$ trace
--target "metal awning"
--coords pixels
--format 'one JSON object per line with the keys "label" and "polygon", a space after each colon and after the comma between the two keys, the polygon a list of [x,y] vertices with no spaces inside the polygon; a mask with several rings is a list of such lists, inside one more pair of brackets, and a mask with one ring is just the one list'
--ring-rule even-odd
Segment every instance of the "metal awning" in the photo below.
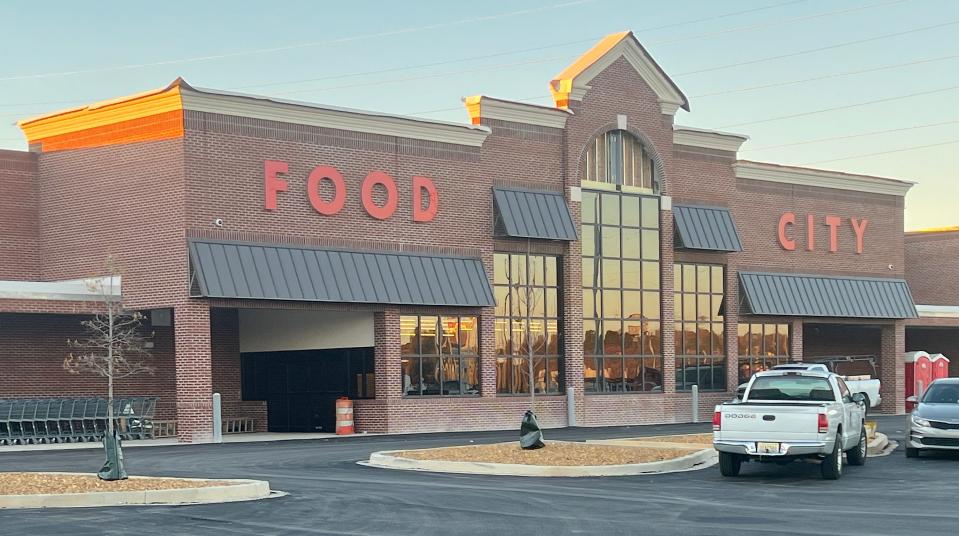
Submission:
{"label": "metal awning", "polygon": [[571,213],[562,193],[556,192],[501,188],[493,188],[497,217],[497,226],[502,234],[510,237],[573,241],[577,240],[578,236]]}
{"label": "metal awning", "polygon": [[713,251],[737,252],[742,251],[741,242],[729,209],[724,207],[682,205],[674,204],[673,209],[677,239],[675,244],[677,248]]}
{"label": "metal awning", "polygon": [[882,318],[891,319],[914,318],[918,316],[908,285],[904,279],[853,277],[838,277],[775,273],[740,272],[739,276],[744,300],[744,312],[760,315],[860,318]]}
{"label": "metal awning", "polygon": [[385,304],[457,306],[492,306],[494,302],[489,280],[480,259],[432,256],[407,253],[348,251],[293,246],[195,240],[189,244],[193,275],[201,295],[206,297]]}

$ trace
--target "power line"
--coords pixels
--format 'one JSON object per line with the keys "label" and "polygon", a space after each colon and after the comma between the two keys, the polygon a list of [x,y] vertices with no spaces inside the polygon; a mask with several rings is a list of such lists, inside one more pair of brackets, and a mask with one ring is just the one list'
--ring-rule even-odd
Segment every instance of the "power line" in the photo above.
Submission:
{"label": "power line", "polygon": [[907,0],[889,0],[889,1],[867,4],[839,10],[818,13],[790,18],[764,22],[758,24],[733,28],[706,33],[682,37],[675,39],[648,42],[652,45],[666,45],[734,33],[744,32],[764,29],[784,24],[792,23],[859,11],[869,9],[903,3]]}
{"label": "power line", "polygon": [[482,22],[558,9],[596,2],[601,0],[571,0],[566,2],[496,14],[420,26],[397,29],[367,34],[362,34],[323,41],[309,42],[250,50],[178,59],[76,70],[0,77],[0,81],[35,79],[82,74],[106,72],[139,68],[216,60],[320,46],[324,45],[339,44],[374,38],[380,38]]}
{"label": "power line", "polygon": [[801,165],[805,166],[814,165],[869,157],[911,151],[947,145],[959,144],[959,139],[949,141],[915,146],[905,147],[901,148],[856,155],[838,158],[822,160]]}
{"label": "power line", "polygon": [[703,98],[715,96],[747,92],[778,87],[800,84],[809,82],[868,73],[901,68],[905,67],[950,60],[959,58],[959,54],[940,57],[916,60],[908,62],[830,74],[807,78],[759,85],[736,88],[692,96],[691,98]]}
{"label": "power line", "polygon": [[879,103],[888,102],[920,96],[934,94],[959,89],[959,85],[952,86],[891,97],[827,108],[757,120],[743,122],[721,126],[717,128],[723,129],[770,122],[786,119],[790,119],[861,107]]}
{"label": "power line", "polygon": [[939,24],[921,27],[894,33],[885,34],[868,38],[844,42],[831,45],[798,51],[790,53],[771,56],[740,62],[728,64],[675,74],[674,77],[680,77],[749,65],[781,59],[841,48],[914,33],[959,24],[959,19]]}
{"label": "power line", "polygon": [[915,125],[904,127],[864,132],[855,134],[813,139],[783,144],[754,147],[740,148],[740,152],[776,149],[804,145],[833,141],[852,139],[890,133],[942,126],[957,124],[959,120],[952,120],[943,122]]}

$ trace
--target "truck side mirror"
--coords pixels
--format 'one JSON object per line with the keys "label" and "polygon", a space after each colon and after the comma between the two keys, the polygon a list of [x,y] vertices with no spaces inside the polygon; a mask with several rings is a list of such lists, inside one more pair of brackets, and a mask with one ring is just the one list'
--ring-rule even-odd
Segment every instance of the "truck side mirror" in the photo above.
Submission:
{"label": "truck side mirror", "polygon": [[860,405],[865,405],[865,395],[862,393],[856,393],[852,395],[852,401]]}

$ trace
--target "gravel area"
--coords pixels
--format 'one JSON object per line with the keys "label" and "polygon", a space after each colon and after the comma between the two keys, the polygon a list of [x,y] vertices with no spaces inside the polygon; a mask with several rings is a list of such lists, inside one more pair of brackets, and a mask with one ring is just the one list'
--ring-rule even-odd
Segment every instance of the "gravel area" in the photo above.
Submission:
{"label": "gravel area", "polygon": [[228,482],[195,480],[187,480],[168,478],[134,478],[117,481],[102,481],[96,475],[78,474],[3,472],[0,475],[0,495],[57,494],[65,494],[120,491],[136,491],[178,489],[228,485]]}
{"label": "gravel area", "polygon": [[653,462],[666,460],[690,454],[692,450],[686,449],[612,446],[570,442],[547,442],[544,448],[533,450],[522,450],[516,442],[496,444],[441,448],[398,452],[394,456],[419,460],[430,460],[561,466],[602,465],[617,465]]}

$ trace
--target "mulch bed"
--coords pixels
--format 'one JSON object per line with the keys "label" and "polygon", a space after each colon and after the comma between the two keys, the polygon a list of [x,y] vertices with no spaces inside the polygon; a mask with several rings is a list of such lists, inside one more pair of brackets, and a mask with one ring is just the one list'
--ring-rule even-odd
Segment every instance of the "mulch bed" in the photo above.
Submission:
{"label": "mulch bed", "polygon": [[635,464],[667,460],[690,454],[692,451],[687,449],[613,446],[581,443],[547,442],[544,448],[533,450],[522,450],[516,442],[496,444],[441,448],[399,452],[393,455],[407,459],[474,462],[555,466],[583,466]]}
{"label": "mulch bed", "polygon": [[57,494],[69,494],[99,492],[162,490],[205,487],[227,485],[229,482],[198,480],[185,480],[169,478],[139,478],[116,481],[102,481],[96,475],[16,472],[0,472],[0,495]]}
{"label": "mulch bed", "polygon": [[680,435],[660,436],[644,437],[628,438],[633,441],[644,442],[657,442],[680,443],[685,443],[693,445],[704,445],[711,446],[713,441],[713,434],[709,433],[705,434],[696,434]]}

